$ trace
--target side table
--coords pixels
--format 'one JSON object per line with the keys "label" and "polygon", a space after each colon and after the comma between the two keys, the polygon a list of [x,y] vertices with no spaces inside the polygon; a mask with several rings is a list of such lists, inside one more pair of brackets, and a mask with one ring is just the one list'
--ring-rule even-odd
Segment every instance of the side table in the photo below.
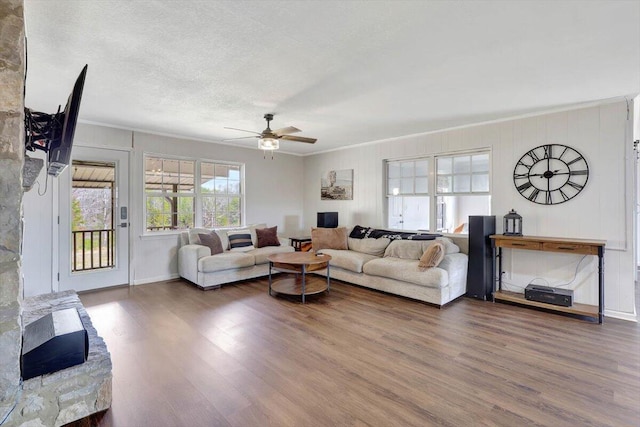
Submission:
{"label": "side table", "polygon": [[310,236],[303,237],[290,237],[289,239],[292,247],[294,247],[295,251],[299,251],[306,252],[310,251],[312,248],[312,243],[311,245],[312,240]]}

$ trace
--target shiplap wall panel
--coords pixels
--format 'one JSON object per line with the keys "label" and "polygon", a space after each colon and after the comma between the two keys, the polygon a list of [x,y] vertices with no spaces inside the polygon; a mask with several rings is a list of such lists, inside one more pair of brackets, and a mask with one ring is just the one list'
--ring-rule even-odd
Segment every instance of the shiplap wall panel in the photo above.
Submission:
{"label": "shiplap wall panel", "polygon": [[[608,241],[605,264],[605,306],[608,312],[628,317],[633,315],[635,261],[632,252],[631,207],[633,180],[628,159],[630,155],[631,133],[624,129],[632,127],[626,118],[626,105],[624,101],[586,108],[552,113],[500,122],[390,140],[306,157],[304,162],[305,174],[305,194],[304,217],[309,227],[315,224],[315,212],[334,209],[340,213],[340,225],[352,226],[357,223],[364,226],[385,227],[385,205],[384,160],[483,148],[491,149],[492,213],[497,216],[497,231],[502,233],[502,216],[513,208],[524,217],[524,234],[547,236],[602,239]],[[577,197],[565,203],[549,206],[531,203],[519,194],[512,183],[514,164],[530,149],[545,144],[563,144],[575,148],[588,160],[591,174],[586,187]],[[593,259],[586,259],[580,264],[581,256],[552,254],[527,251],[504,251],[505,280],[523,288],[533,279],[542,277],[551,284],[563,284],[573,279],[578,264],[578,273],[572,286],[576,286],[576,301],[597,304],[597,275],[593,272],[597,265]],[[353,201],[319,201],[319,174],[332,169],[354,169],[356,196]]]}

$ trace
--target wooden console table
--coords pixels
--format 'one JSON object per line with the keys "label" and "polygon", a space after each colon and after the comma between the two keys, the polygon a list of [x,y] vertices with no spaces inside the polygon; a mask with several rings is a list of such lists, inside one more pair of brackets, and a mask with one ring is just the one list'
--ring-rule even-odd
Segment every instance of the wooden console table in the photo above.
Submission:
{"label": "wooden console table", "polygon": [[[520,236],[490,235],[493,251],[493,261],[495,266],[497,259],[497,274],[494,285],[494,301],[504,301],[587,317],[597,318],[599,323],[603,323],[604,297],[604,250],[606,242],[601,240],[574,239],[532,236]],[[593,255],[598,257],[598,285],[599,299],[598,306],[574,303],[570,308],[541,302],[532,301],[525,299],[523,294],[502,290],[502,248],[530,250],[565,253]]]}

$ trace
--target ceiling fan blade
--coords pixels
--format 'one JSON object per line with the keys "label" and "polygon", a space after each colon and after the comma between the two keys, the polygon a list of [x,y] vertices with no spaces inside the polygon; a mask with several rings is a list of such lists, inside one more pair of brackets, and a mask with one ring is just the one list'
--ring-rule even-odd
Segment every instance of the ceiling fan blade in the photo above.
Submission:
{"label": "ceiling fan blade", "polygon": [[297,128],[291,126],[279,129],[278,129],[271,132],[279,136],[290,134],[294,133],[301,132],[301,130]]}
{"label": "ceiling fan blade", "polygon": [[242,137],[226,139],[222,140],[223,141],[230,141],[244,139],[257,138],[260,136],[248,136],[246,137]]}
{"label": "ceiling fan blade", "polygon": [[318,139],[295,136],[284,135],[280,137],[280,139],[294,141],[308,143],[312,144],[316,142],[317,140]]}
{"label": "ceiling fan blade", "polygon": [[262,135],[258,132],[247,130],[241,129],[228,127],[224,127],[224,129],[227,129],[241,131],[246,132],[253,133],[257,135]]}

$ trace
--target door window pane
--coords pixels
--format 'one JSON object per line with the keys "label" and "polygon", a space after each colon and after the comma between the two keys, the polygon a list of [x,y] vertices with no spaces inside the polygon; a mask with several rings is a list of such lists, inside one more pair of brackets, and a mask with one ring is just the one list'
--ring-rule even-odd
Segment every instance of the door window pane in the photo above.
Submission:
{"label": "door window pane", "polygon": [[388,198],[388,227],[397,230],[409,230],[413,231],[429,229],[429,209],[430,197],[426,196],[392,196]]}

